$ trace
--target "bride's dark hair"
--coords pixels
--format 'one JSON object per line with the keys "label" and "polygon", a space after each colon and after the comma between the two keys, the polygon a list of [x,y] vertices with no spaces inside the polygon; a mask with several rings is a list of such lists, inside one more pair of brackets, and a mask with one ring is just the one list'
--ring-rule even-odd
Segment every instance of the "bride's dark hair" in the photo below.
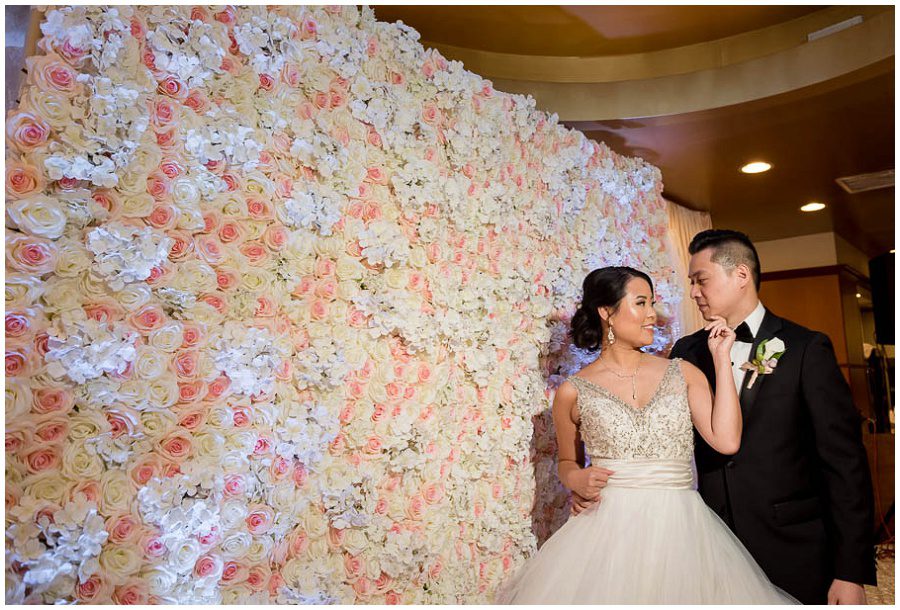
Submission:
{"label": "bride's dark hair", "polygon": [[626,285],[631,279],[638,278],[644,279],[650,286],[652,294],[653,286],[651,278],[644,272],[625,266],[611,266],[594,270],[585,277],[583,284],[583,298],[571,321],[570,334],[576,347],[596,352],[601,346],[603,334],[603,323],[598,311],[599,307],[617,308],[626,292]]}

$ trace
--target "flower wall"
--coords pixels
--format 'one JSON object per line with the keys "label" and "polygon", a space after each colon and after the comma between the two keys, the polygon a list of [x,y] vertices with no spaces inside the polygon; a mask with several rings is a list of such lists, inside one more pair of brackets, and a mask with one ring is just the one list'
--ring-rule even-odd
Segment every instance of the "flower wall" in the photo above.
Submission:
{"label": "flower wall", "polygon": [[[587,271],[606,264],[631,264],[653,274],[663,309],[675,312],[678,291],[664,244],[666,221],[659,171],[637,159],[622,158],[534,108],[533,99],[494,91],[490,83],[417,43],[418,34],[404,25],[377,22],[368,8],[77,7],[50,9],[42,26],[41,55],[30,58],[20,106],[6,118],[6,601],[237,603],[434,603],[489,602],[496,587],[567,516],[566,497],[556,479],[549,397],[560,376],[573,373],[589,356],[570,348],[565,332]],[[672,330],[661,329],[657,348],[671,341]]]}

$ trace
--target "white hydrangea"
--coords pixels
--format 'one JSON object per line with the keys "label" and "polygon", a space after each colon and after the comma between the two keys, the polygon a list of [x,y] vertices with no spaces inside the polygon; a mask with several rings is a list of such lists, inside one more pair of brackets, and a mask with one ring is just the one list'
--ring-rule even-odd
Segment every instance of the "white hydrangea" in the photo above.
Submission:
{"label": "white hydrangea", "polygon": [[145,280],[150,277],[152,269],[160,265],[167,259],[174,240],[150,227],[139,228],[118,222],[112,222],[95,228],[88,233],[86,246],[94,255],[94,270],[105,279],[112,290],[122,290],[126,284]]}
{"label": "white hydrangea", "polygon": [[333,227],[341,220],[341,208],[345,198],[334,190],[321,186],[317,183],[296,183],[291,197],[284,200],[283,204],[277,206],[279,216],[284,223],[289,226],[302,228],[316,232],[323,236],[330,236],[333,232]]}
{"label": "white hydrangea", "polygon": [[340,424],[336,416],[324,405],[305,403],[300,405],[292,405],[284,410],[286,416],[275,429],[276,436],[280,442],[276,446],[276,454],[286,457],[296,457],[309,471],[314,471],[325,456],[328,446],[336,437],[340,429]]}
{"label": "white hydrangea", "polygon": [[373,265],[381,264],[389,268],[407,261],[409,256],[409,241],[395,223],[383,220],[379,220],[370,224],[368,228],[360,233],[359,240],[363,258]]}
{"label": "white hydrangea", "polygon": [[136,356],[135,343],[139,337],[138,333],[121,322],[107,324],[88,319],[83,319],[62,324],[62,328],[52,329],[45,358],[48,373],[57,378],[68,376],[72,381],[81,384],[109,373],[123,373]]}
{"label": "white hydrangea", "polygon": [[223,371],[231,381],[231,390],[238,394],[254,395],[271,391],[274,385],[274,373],[289,354],[284,347],[271,333],[264,329],[249,327],[238,321],[228,321],[213,333],[209,341],[210,351],[215,365],[214,376]]}

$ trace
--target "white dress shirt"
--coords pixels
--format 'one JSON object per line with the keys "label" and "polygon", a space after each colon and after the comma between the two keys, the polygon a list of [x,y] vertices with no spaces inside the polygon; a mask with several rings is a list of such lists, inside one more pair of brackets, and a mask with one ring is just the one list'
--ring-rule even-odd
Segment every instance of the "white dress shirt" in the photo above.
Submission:
{"label": "white dress shirt", "polygon": [[[752,344],[736,340],[730,351],[732,367],[736,387],[739,395],[742,389],[742,385],[746,372],[740,367],[750,359]],[[754,337],[758,335],[759,330],[766,311],[760,300],[756,307],[742,323],[746,322]]]}

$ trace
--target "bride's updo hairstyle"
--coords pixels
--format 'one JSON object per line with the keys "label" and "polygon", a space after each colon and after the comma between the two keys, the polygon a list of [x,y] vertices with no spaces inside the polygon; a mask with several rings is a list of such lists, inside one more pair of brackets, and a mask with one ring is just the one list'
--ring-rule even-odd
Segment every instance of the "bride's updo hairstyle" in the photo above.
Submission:
{"label": "bride's updo hairstyle", "polygon": [[614,311],[625,296],[627,283],[634,278],[644,279],[653,291],[652,279],[644,272],[626,266],[611,266],[594,270],[587,275],[583,283],[583,298],[571,321],[570,333],[576,346],[590,351],[595,351],[601,348],[603,333],[602,320],[597,310],[602,307],[607,307]]}

